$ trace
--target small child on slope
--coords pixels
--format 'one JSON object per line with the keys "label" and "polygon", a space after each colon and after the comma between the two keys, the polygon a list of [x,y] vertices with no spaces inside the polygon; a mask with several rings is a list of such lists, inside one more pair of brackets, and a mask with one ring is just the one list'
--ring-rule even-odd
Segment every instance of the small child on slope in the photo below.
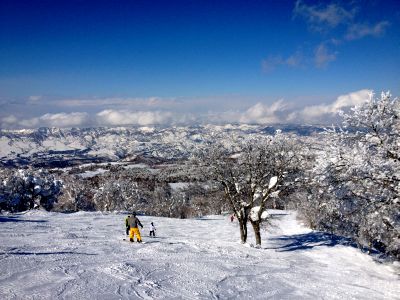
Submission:
{"label": "small child on slope", "polygon": [[151,222],[150,229],[149,237],[150,236],[151,238],[151,236],[155,237],[155,233],[156,229],[153,223],[154,222]]}

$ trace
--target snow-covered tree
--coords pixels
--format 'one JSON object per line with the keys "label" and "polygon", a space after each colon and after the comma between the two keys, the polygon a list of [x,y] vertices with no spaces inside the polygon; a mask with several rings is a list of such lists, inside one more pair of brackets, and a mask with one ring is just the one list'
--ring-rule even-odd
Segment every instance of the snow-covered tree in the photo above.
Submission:
{"label": "snow-covered tree", "polygon": [[94,192],[94,186],[91,180],[83,180],[79,177],[75,175],[67,174],[63,174],[61,177],[63,185],[62,193],[59,195],[57,203],[55,205],[53,210],[58,211],[64,212],[81,211],[79,210],[90,211],[95,210],[95,206],[93,200]]}
{"label": "snow-covered tree", "polygon": [[62,182],[54,177],[54,175],[43,169],[37,170],[25,170],[21,169],[15,171],[3,172],[0,184],[0,204],[2,209],[14,211],[21,211],[41,207],[47,210],[51,210],[55,202],[62,189]]}
{"label": "snow-covered tree", "polygon": [[343,129],[330,129],[325,132],[325,146],[317,151],[315,165],[312,171],[312,179],[310,183],[312,191],[308,197],[308,204],[303,206],[304,210],[315,227],[325,229],[352,237],[361,245],[372,247],[395,256],[400,256],[400,163],[399,159],[400,147],[400,107],[398,99],[392,99],[388,93],[383,93],[380,98],[369,97],[364,104],[354,108],[350,113],[343,113],[344,123]]}
{"label": "snow-covered tree", "polygon": [[288,185],[293,184],[297,170],[300,151],[295,140],[277,131],[275,136],[254,140],[250,139],[239,143],[230,148],[225,147],[221,144],[211,148],[203,153],[203,158],[204,168],[211,178],[221,184],[223,188],[226,200],[229,204],[239,223],[241,240],[244,244],[247,239],[247,221],[251,222],[255,234],[257,247],[261,245],[261,238],[260,227],[267,205],[273,203],[275,197],[278,197],[280,192],[286,189]]}

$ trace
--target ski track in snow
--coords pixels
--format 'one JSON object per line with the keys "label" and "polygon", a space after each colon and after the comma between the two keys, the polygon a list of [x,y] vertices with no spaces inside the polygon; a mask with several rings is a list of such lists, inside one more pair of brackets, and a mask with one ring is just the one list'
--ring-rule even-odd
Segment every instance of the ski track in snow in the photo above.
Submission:
{"label": "ski track in snow", "polygon": [[[398,272],[393,265],[376,263],[372,257],[345,243],[331,241],[327,235],[312,231],[298,224],[295,212],[282,212],[268,232],[262,232],[263,244],[261,249],[239,244],[239,233],[236,222],[231,223],[228,216],[211,216],[200,219],[182,220],[145,216],[139,217],[145,226],[141,231],[145,244],[125,242],[124,214],[80,213],[70,214],[49,213],[38,211],[12,215],[0,215],[0,299],[233,299],[400,299],[400,284]],[[156,238],[148,237],[148,225],[153,221],[157,227]],[[249,243],[255,240],[249,227]]]}

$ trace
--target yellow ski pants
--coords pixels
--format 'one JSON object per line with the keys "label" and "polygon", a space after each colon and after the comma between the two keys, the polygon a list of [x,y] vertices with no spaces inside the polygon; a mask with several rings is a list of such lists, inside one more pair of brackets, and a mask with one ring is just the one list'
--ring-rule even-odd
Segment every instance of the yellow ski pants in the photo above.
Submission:
{"label": "yellow ski pants", "polygon": [[130,233],[129,235],[130,239],[133,239],[136,233],[137,237],[137,241],[141,241],[141,237],[140,235],[139,228],[130,228]]}

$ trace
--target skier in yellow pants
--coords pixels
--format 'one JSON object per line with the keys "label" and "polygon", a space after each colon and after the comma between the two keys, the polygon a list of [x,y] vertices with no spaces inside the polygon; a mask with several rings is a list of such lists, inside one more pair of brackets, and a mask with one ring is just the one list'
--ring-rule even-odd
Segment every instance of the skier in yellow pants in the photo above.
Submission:
{"label": "skier in yellow pants", "polygon": [[136,216],[136,213],[132,213],[132,216],[128,217],[127,221],[129,226],[130,226],[130,233],[129,231],[130,242],[134,242],[134,237],[136,234],[137,238],[137,242],[142,242],[139,229],[138,227],[139,225],[142,229],[143,227],[143,226],[140,221]]}

